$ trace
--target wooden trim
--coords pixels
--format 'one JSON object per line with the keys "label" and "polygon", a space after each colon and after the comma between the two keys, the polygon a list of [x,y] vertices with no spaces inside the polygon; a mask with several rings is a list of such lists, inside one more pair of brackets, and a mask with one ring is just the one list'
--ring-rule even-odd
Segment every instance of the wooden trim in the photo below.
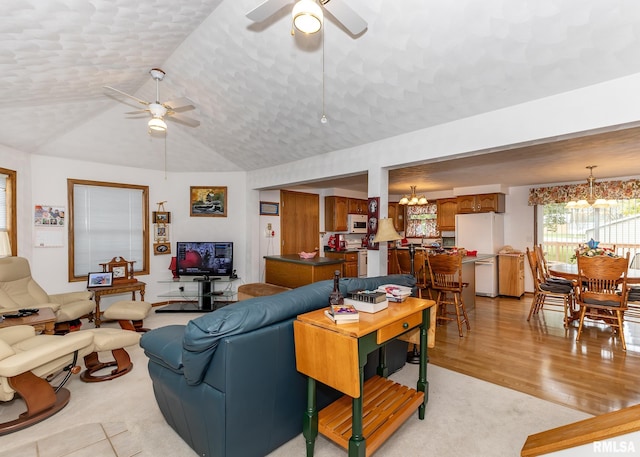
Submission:
{"label": "wooden trim", "polygon": [[142,191],[143,214],[142,215],[143,247],[143,264],[141,270],[134,273],[138,275],[148,275],[150,259],[149,236],[149,187],[140,185],[75,179],[67,178],[68,211],[69,215],[67,224],[68,230],[68,282],[87,281],[87,275],[79,276],[74,276],[74,223],[73,218],[74,202],[73,191],[75,185],[122,188],[127,189],[134,189]]}
{"label": "wooden trim", "polygon": [[640,405],[636,405],[627,408],[597,416],[529,436],[526,441],[520,453],[521,457],[530,457],[542,455],[599,441],[634,432],[640,431]]}
{"label": "wooden trim", "polygon": [[7,176],[6,200],[7,202],[6,214],[7,220],[7,227],[12,254],[13,256],[17,256],[17,209],[17,172],[14,170],[0,168],[0,174],[3,174]]}

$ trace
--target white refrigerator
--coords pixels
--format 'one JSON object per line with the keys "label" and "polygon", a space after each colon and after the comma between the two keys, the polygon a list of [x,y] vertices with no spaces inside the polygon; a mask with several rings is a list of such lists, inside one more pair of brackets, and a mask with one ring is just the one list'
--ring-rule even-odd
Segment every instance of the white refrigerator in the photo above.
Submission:
{"label": "white refrigerator", "polygon": [[490,212],[491,213],[463,214],[456,215],[456,246],[471,250],[476,250],[478,254],[497,254],[493,257],[485,260],[475,261],[475,295],[494,297],[498,296],[498,262],[497,253],[504,245],[504,218],[502,214]]}

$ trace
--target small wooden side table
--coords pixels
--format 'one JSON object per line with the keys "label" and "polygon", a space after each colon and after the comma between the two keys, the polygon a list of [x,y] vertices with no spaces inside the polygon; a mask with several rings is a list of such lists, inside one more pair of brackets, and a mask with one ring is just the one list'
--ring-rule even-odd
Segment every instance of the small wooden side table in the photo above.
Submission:
{"label": "small wooden side table", "polygon": [[[55,335],[55,322],[56,316],[52,309],[47,307],[44,307],[39,309],[38,313],[23,317],[15,318],[6,318],[0,322],[0,328],[10,327],[17,325],[29,325],[34,327],[37,332],[41,332],[48,335]],[[12,313],[4,313],[8,315]]]}
{"label": "small wooden side table", "polygon": [[135,281],[137,282],[129,283],[115,284],[108,287],[98,287],[88,288],[88,290],[93,292],[96,305],[94,316],[94,323],[96,328],[99,328],[101,324],[101,318],[100,301],[102,296],[122,294],[131,292],[132,300],[136,300],[135,292],[137,291],[140,293],[141,301],[144,301],[146,283],[139,281]]}
{"label": "small wooden side table", "polygon": [[[361,312],[359,322],[344,324],[336,324],[327,318],[322,309],[299,315],[294,323],[294,332],[297,370],[308,376],[307,409],[304,413],[303,432],[306,442],[307,457],[313,457],[316,436],[319,432],[347,450],[349,457],[363,457],[371,455],[408,418],[417,410],[419,419],[424,419],[426,404],[428,400],[427,363],[427,331],[431,324],[430,308],[435,306],[435,301],[410,297],[401,303],[390,303],[387,309],[371,314]],[[387,380],[388,371],[384,347],[388,342],[397,338],[415,328],[419,328],[420,338],[420,363],[416,390]],[[347,394],[318,413],[316,405],[316,384],[317,380]],[[377,375],[364,382],[364,369],[368,353],[380,350],[380,363]],[[364,424],[364,417],[376,417],[375,422]]]}

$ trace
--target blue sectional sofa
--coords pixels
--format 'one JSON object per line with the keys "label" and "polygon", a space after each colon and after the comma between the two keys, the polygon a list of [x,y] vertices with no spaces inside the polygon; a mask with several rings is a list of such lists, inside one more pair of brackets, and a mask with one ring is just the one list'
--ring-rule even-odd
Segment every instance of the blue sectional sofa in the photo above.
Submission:
{"label": "blue sectional sofa", "polygon": [[[301,433],[303,414],[306,408],[306,378],[296,370],[292,321],[300,314],[328,306],[328,298],[333,288],[333,280],[322,281],[278,294],[237,302],[192,320],[186,325],[172,325],[152,330],[142,336],[140,343],[149,359],[149,370],[157,402],[167,422],[201,457],[262,457]],[[363,289],[374,289],[380,285],[390,283],[414,287],[415,279],[409,275],[392,275],[372,278],[344,278],[339,281],[342,294]],[[387,364],[390,372],[396,371],[405,364],[408,343],[395,341],[387,346]],[[321,384],[318,388],[317,403],[320,409],[339,397],[339,392]],[[379,353],[374,352],[369,357],[365,371],[367,376],[374,375]]]}

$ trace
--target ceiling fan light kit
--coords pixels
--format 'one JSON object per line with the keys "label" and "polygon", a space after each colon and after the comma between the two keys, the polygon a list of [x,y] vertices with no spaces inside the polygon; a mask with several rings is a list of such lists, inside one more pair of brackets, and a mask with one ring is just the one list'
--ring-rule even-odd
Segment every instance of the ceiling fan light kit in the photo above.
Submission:
{"label": "ceiling fan light kit", "polygon": [[162,119],[157,117],[153,117],[148,123],[148,126],[150,130],[160,132],[165,132],[167,128],[166,124]]}
{"label": "ceiling fan light kit", "polygon": [[304,33],[309,34],[317,33],[322,28],[323,20],[323,15],[321,7],[313,0],[299,0],[294,6],[292,12],[293,25],[298,30]]}

